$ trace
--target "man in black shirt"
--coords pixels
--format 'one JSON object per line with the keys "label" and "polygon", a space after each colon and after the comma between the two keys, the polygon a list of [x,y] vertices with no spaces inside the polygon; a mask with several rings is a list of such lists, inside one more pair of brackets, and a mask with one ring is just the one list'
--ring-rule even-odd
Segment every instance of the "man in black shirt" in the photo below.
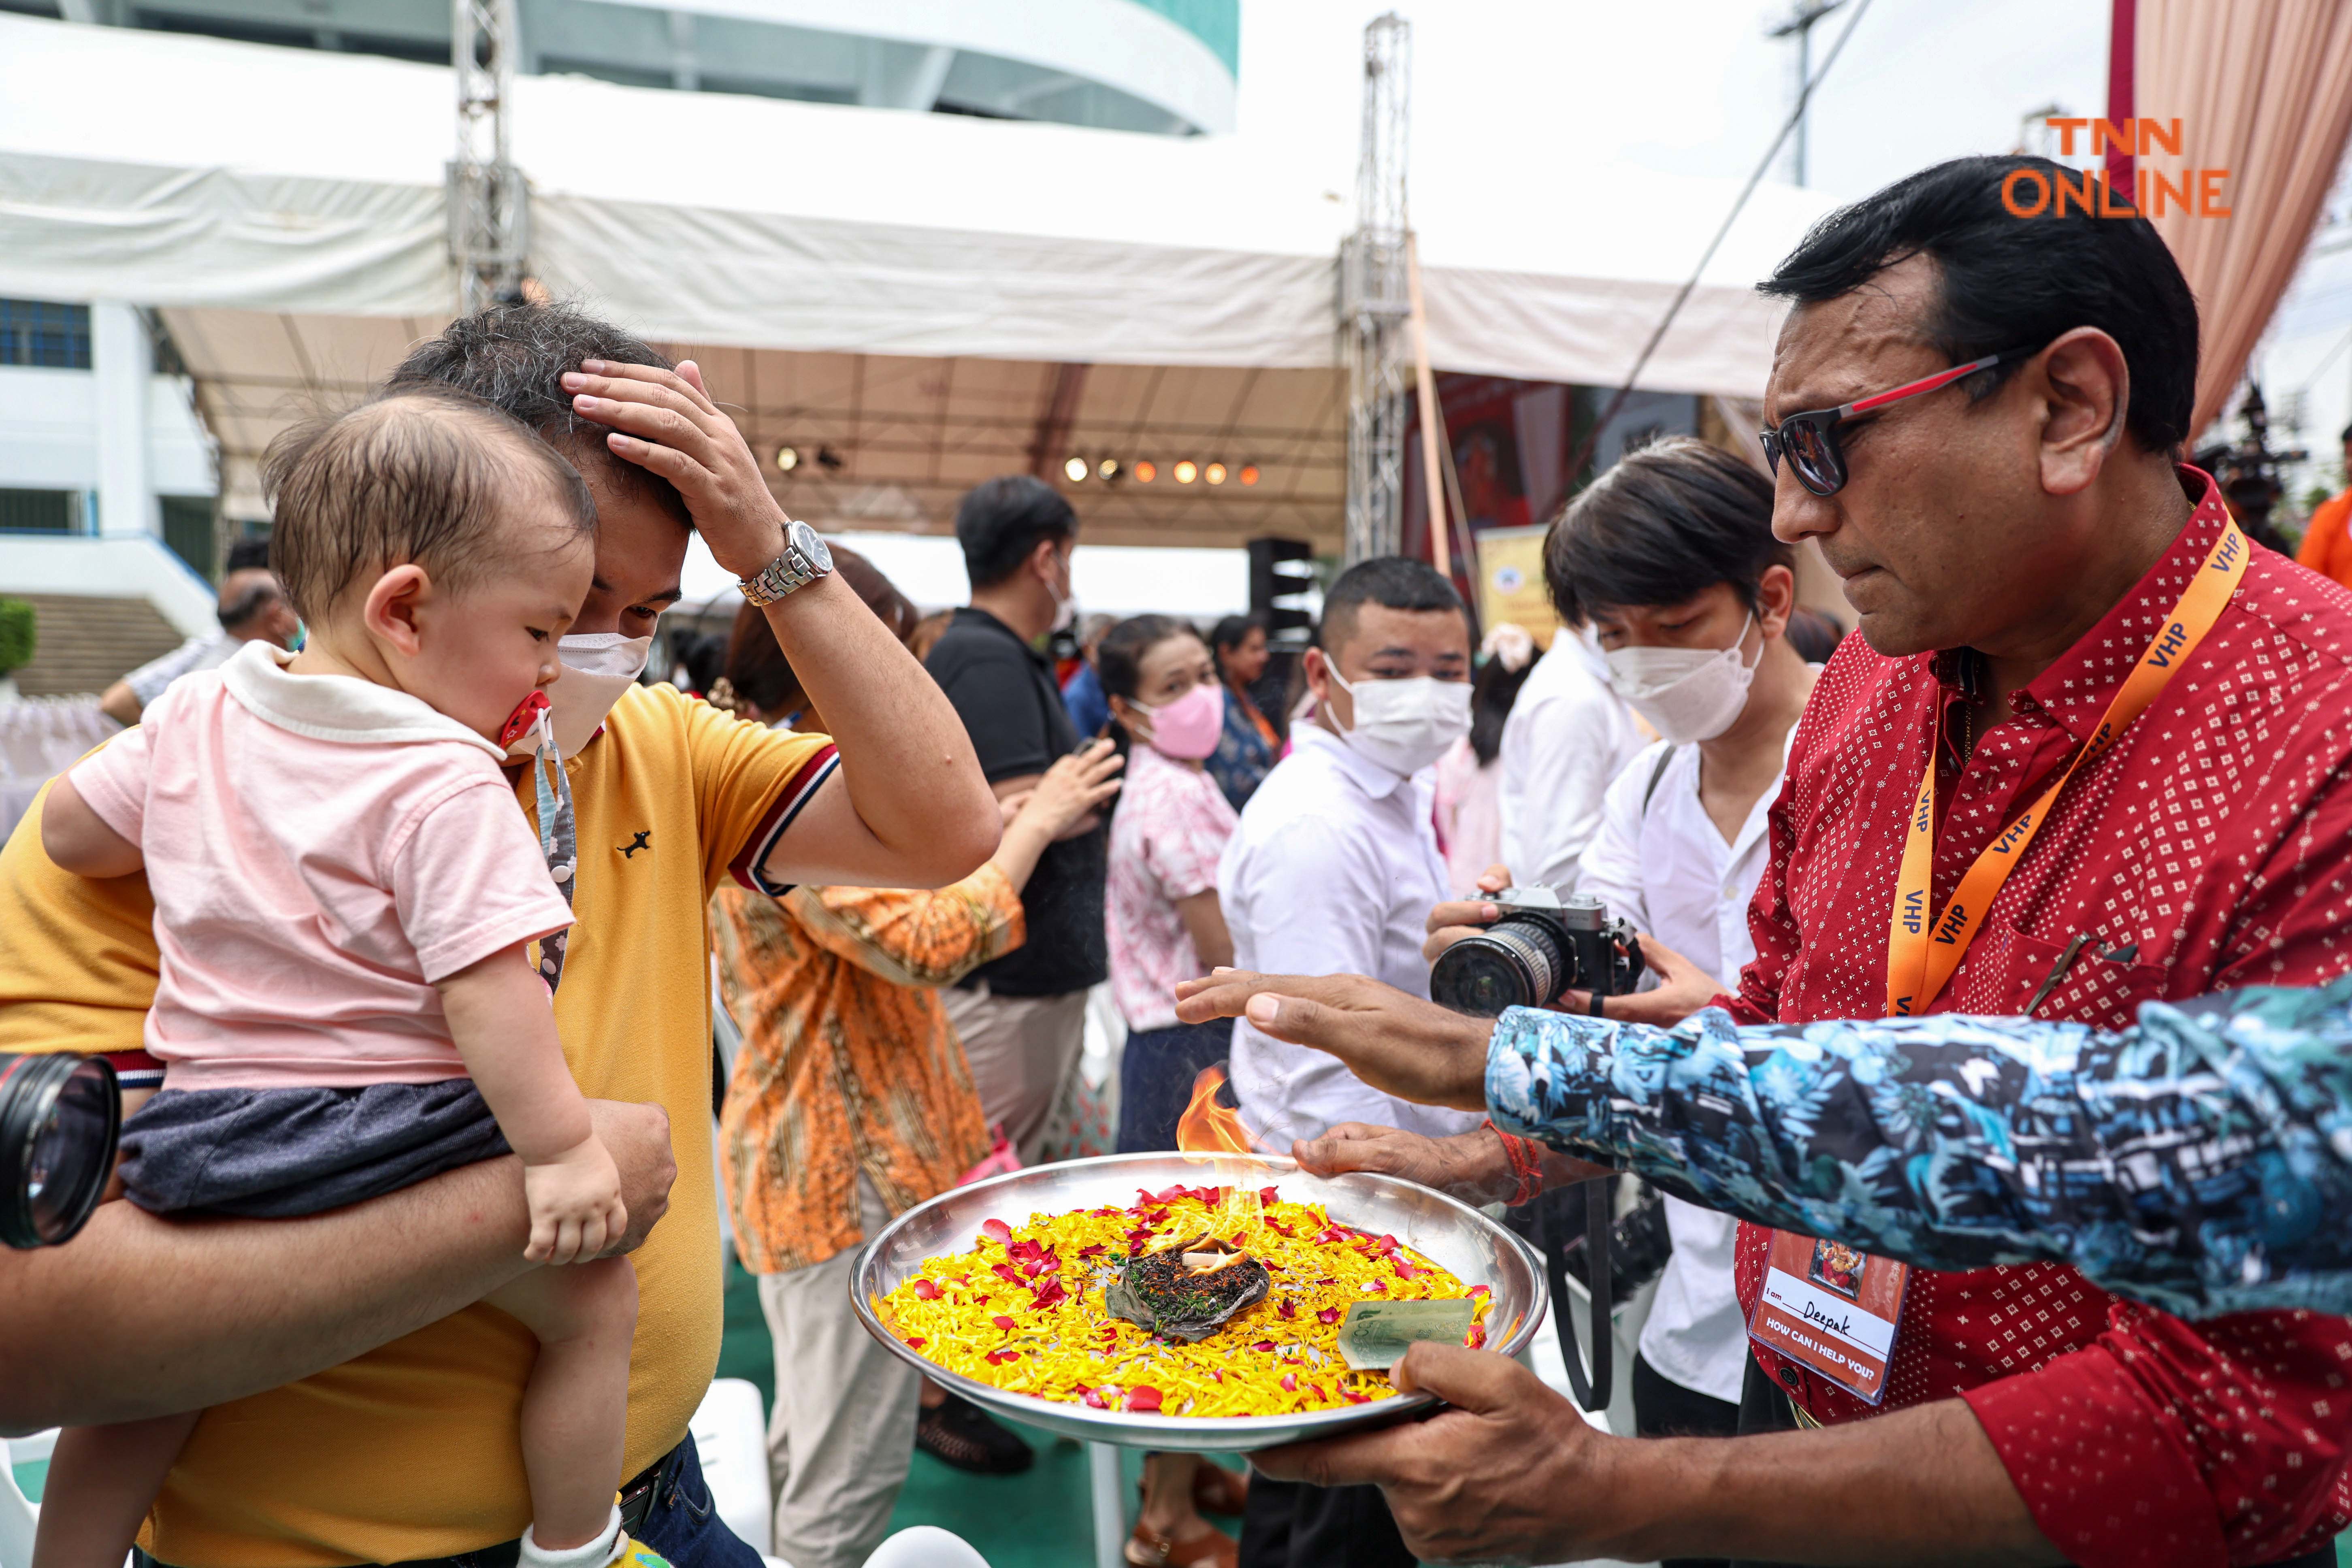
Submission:
{"label": "man in black shirt", "polygon": [[[1048,485],[1025,475],[987,480],[968,494],[958,508],[957,532],[971,584],[971,605],[959,611],[925,661],[964,723],[999,801],[1025,793],[1053,763],[1081,744],[1039,642],[1071,617],[1070,561],[1078,521],[1067,501]],[[1108,835],[1100,817],[1088,817],[1047,848],[1023,894],[1028,937],[1022,947],[983,966],[941,997],[962,1042],[987,1120],[1003,1125],[1024,1162],[1034,1159],[1060,1087],[1073,1070],[1082,1047],[1086,992],[1107,976],[1104,894]]]}

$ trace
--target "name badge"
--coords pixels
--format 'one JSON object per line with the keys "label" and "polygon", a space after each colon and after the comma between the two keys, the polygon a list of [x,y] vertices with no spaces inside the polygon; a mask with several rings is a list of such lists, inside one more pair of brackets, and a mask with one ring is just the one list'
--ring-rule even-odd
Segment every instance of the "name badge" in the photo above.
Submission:
{"label": "name badge", "polygon": [[1750,1338],[1785,1359],[1799,1363],[1872,1405],[1880,1404],[1902,1311],[1909,1265],[1872,1256],[1837,1243],[1777,1230],[1771,1236],[1761,1294],[1748,1326]]}

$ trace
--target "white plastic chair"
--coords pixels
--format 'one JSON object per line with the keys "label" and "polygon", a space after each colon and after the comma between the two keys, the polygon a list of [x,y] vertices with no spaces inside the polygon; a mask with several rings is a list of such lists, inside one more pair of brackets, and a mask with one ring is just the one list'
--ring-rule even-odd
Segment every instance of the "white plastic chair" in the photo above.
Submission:
{"label": "white plastic chair", "polygon": [[772,1539],[772,1510],[762,1403],[757,1386],[743,1379],[715,1379],[688,1426],[718,1516],[736,1536],[764,1554]]}
{"label": "white plastic chair", "polygon": [[32,1561],[37,1508],[26,1498],[15,1479],[15,1466],[46,1460],[53,1449],[58,1433],[52,1430],[0,1443],[0,1568],[28,1568]]}

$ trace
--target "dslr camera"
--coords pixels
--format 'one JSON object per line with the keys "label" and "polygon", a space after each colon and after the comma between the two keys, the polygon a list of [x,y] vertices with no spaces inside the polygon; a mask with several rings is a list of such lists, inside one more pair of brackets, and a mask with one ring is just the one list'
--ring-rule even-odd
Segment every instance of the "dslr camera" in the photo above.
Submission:
{"label": "dslr camera", "polygon": [[1570,988],[1591,992],[1597,1013],[1600,997],[1633,992],[1645,969],[1638,941],[1629,921],[1611,918],[1601,899],[1583,892],[1562,898],[1549,887],[1509,888],[1491,897],[1502,912],[1496,922],[1447,948],[1436,960],[1431,975],[1431,996],[1438,1005],[1472,1016],[1495,1017],[1510,1006],[1548,1006]]}

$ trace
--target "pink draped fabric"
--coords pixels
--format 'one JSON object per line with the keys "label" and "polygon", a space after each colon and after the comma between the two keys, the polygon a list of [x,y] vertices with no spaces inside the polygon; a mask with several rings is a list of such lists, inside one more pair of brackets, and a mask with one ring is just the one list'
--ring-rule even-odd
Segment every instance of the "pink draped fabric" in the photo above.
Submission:
{"label": "pink draped fabric", "polygon": [[2200,216],[2175,209],[2151,218],[2173,250],[2200,306],[2203,340],[2191,435],[2221,414],[2299,262],[2352,130],[2352,0],[2137,0],[2134,109],[2141,118],[2181,121],[2182,145],[2179,160],[2159,149],[2139,162],[2142,169],[2226,168],[2229,217]]}

